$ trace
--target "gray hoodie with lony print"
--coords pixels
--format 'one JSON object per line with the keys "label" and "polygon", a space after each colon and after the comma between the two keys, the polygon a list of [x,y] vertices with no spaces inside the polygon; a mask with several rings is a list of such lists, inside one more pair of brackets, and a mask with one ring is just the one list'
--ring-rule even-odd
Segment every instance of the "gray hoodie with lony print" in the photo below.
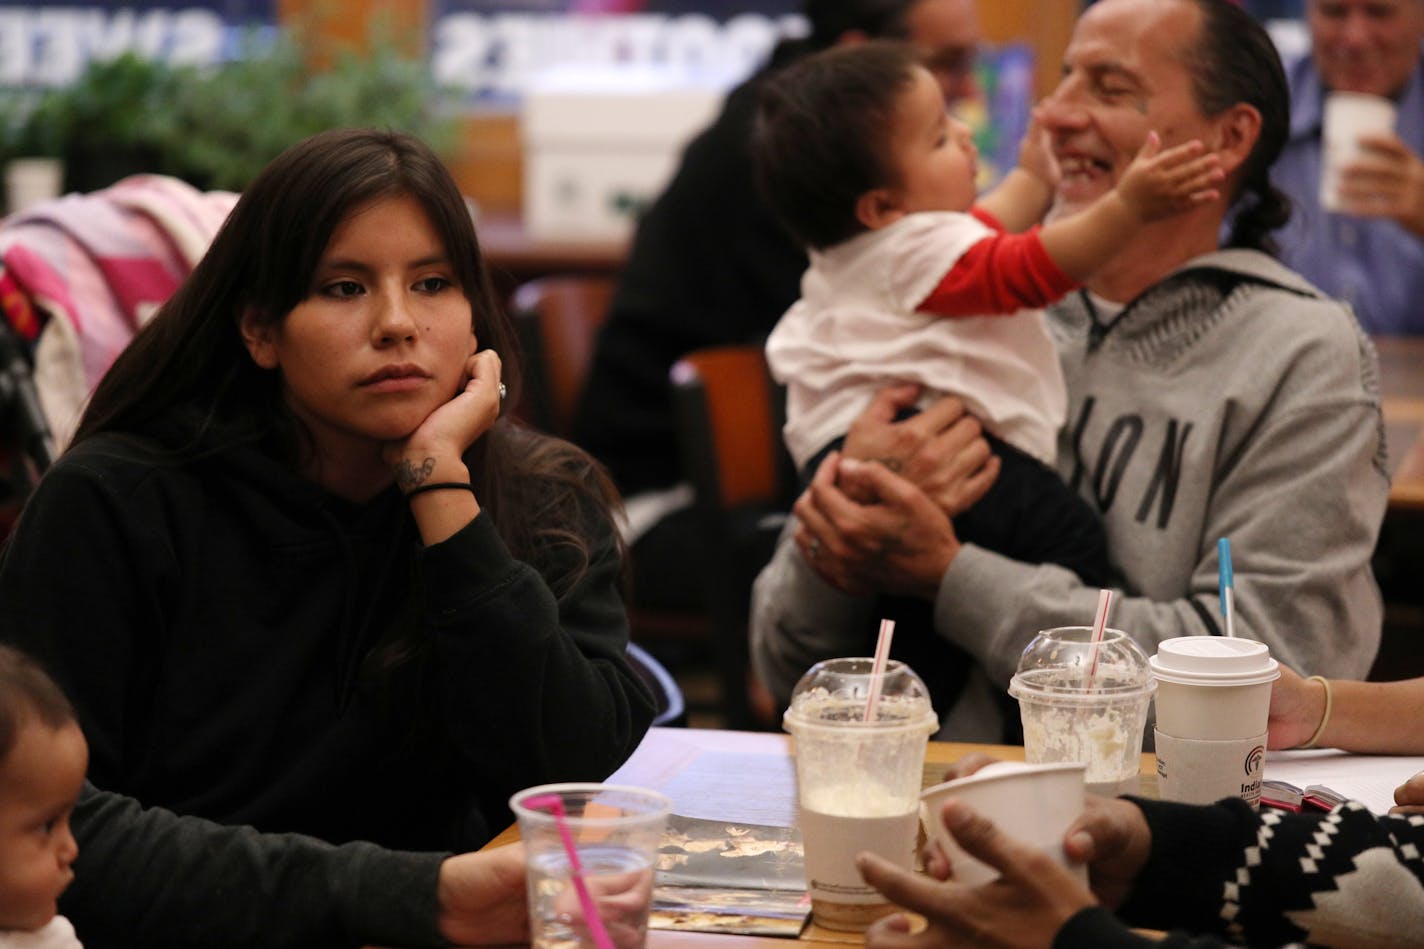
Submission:
{"label": "gray hoodie with lony print", "polygon": [[[1069,392],[1069,415],[1059,440],[1058,472],[1103,516],[1117,589],[1111,625],[1132,635],[1149,655],[1164,638],[1220,633],[1216,541],[1229,536],[1234,552],[1235,634],[1267,643],[1273,656],[1305,674],[1363,678],[1378,648],[1383,605],[1369,564],[1387,501],[1388,484],[1375,352],[1349,311],[1264,253],[1236,248],[1196,257],[1115,313],[1081,292],[1049,309]],[[935,631],[973,656],[977,667],[953,707],[942,708],[945,738],[998,741],[1003,723],[998,703],[1024,647],[1039,629],[1092,623],[1098,593],[1061,566],[1020,563],[975,545],[965,545],[945,573],[934,606]],[[750,632],[755,669],[782,701],[810,663],[861,649],[872,601],[846,596],[819,579],[792,542],[793,520],[754,589]]]}

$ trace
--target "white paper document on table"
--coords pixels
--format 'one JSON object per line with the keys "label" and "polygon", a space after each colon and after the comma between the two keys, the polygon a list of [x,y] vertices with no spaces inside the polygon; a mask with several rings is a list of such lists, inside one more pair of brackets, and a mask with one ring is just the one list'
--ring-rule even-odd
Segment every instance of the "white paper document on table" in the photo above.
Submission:
{"label": "white paper document on table", "polygon": [[796,825],[796,792],[794,762],[787,752],[786,738],[778,734],[739,734],[693,729],[656,729],[623,766],[608,779],[608,783],[627,783],[662,791],[673,800],[673,812],[682,816],[784,827]]}
{"label": "white paper document on table", "polygon": [[1352,754],[1332,749],[1314,749],[1302,751],[1271,751],[1266,754],[1263,779],[1288,782],[1302,789],[1315,785],[1323,785],[1338,792],[1347,798],[1360,801],[1374,813],[1384,814],[1394,805],[1393,790],[1415,774],[1424,770],[1424,756],[1381,756]]}

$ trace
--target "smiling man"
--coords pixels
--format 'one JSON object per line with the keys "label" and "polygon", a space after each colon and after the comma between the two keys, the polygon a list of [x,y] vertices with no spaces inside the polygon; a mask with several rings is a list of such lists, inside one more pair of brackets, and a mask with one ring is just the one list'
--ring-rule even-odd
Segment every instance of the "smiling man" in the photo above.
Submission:
{"label": "smiling man", "polygon": [[[1369,561],[1388,495],[1373,354],[1348,311],[1258,249],[1288,212],[1268,171],[1288,132],[1288,98],[1279,58],[1261,26],[1228,0],[1100,0],[1081,17],[1065,55],[1062,81],[1038,112],[1062,171],[1057,213],[1071,215],[1113,187],[1150,131],[1168,146],[1196,138],[1217,154],[1227,177],[1220,199],[1153,226],[1087,282],[1086,290],[1048,310],[1068,389],[1068,422],[1059,437],[1056,470],[1104,520],[1116,601],[1110,624],[1128,632],[1150,653],[1166,637],[1222,633],[1217,613],[1217,538],[1229,535],[1235,548],[1236,634],[1267,643],[1276,658],[1316,674],[1363,677],[1377,648],[1382,608]],[[933,409],[897,424],[894,411],[916,397],[913,387],[883,391],[852,428],[840,466],[808,488],[753,594],[752,645],[758,672],[782,700],[810,663],[834,655],[862,655],[873,638],[877,593],[930,598],[934,628],[906,633],[961,648],[976,665],[963,692],[934,697],[950,738],[993,740],[1004,736],[1004,690],[1025,644],[1042,628],[1089,623],[1099,592],[1058,566],[1020,562],[957,539],[952,518],[965,508],[985,453],[972,421]],[[1217,239],[1232,202],[1245,206],[1222,250]]]}
{"label": "smiling man", "polygon": [[[1421,45],[1424,41],[1424,0],[1310,0],[1307,13],[1312,42],[1311,51],[1288,69],[1293,105],[1290,139],[1277,165],[1276,178],[1296,206],[1294,218],[1279,239],[1283,259],[1327,292],[1351,304],[1367,331],[1400,335],[1424,333],[1424,175],[1424,73],[1421,69]],[[1320,208],[1319,193],[1323,101],[1330,91],[1363,92],[1392,99],[1398,108],[1395,134],[1372,137],[1366,157],[1346,173],[1345,185],[1355,188],[1347,213],[1331,214]]]}

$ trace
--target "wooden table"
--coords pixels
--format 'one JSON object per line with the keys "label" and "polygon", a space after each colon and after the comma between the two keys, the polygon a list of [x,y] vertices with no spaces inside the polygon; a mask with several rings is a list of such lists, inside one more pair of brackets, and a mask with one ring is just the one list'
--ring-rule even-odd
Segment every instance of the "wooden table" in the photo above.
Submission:
{"label": "wooden table", "polygon": [[1391,474],[1389,501],[1391,511],[1424,511],[1424,337],[1375,337],[1374,341],[1379,355],[1384,416]]}
{"label": "wooden table", "polygon": [[[739,815],[765,806],[764,823],[794,810],[794,785],[789,783],[791,744],[787,735],[707,729],[653,728],[624,767],[608,779],[610,783],[631,784],[659,789],[674,799],[674,812],[696,817],[701,809],[737,808]],[[648,932],[649,949],[786,949],[791,941],[781,938],[654,930]],[[945,767],[972,752],[982,752],[1007,760],[1024,760],[1023,747],[931,742],[927,750],[924,781],[926,787],[942,780]],[[842,947],[864,943],[861,934],[830,931],[809,922],[796,943],[798,949],[804,946]],[[1155,760],[1151,754],[1142,755],[1142,793],[1156,797]],[[493,847],[518,841],[517,827],[511,827],[486,846]],[[695,782],[683,780],[701,766],[709,770]]]}

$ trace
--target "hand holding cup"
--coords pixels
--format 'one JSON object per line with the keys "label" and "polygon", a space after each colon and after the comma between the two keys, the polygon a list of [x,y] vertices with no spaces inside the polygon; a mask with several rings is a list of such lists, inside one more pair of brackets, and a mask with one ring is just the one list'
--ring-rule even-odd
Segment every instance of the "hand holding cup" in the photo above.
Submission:
{"label": "hand holding cup", "polygon": [[1086,885],[1086,875],[1081,866],[1071,866],[1063,849],[1063,839],[1071,823],[1084,811],[1084,763],[1074,762],[1035,765],[1018,762],[996,762],[980,769],[974,774],[928,788],[921,795],[922,815],[928,839],[940,848],[956,882],[972,885],[995,879],[996,869],[978,860],[959,845],[942,816],[951,802],[984,814],[988,821],[1013,827],[1016,837],[1048,853]]}
{"label": "hand holding cup", "polygon": [[1321,181],[1319,199],[1323,209],[1333,212],[1356,213],[1380,213],[1371,211],[1358,182],[1352,183],[1349,193],[1344,190],[1346,169],[1360,161],[1365,154],[1364,140],[1366,136],[1393,133],[1397,109],[1393,102],[1383,97],[1353,92],[1333,92],[1327,95],[1323,108]]}
{"label": "hand holding cup", "polygon": [[940,811],[946,831],[963,851],[998,874],[994,881],[972,886],[953,881],[942,882],[902,869],[870,854],[862,854],[857,861],[864,878],[896,904],[926,916],[928,927],[923,933],[911,935],[911,922],[901,913],[877,922],[867,934],[866,945],[872,949],[908,949],[913,946],[962,944],[968,934],[974,946],[1015,947],[1048,946],[1067,920],[1096,901],[1077,875],[1042,850],[1002,831],[994,822],[961,801],[949,801]]}

